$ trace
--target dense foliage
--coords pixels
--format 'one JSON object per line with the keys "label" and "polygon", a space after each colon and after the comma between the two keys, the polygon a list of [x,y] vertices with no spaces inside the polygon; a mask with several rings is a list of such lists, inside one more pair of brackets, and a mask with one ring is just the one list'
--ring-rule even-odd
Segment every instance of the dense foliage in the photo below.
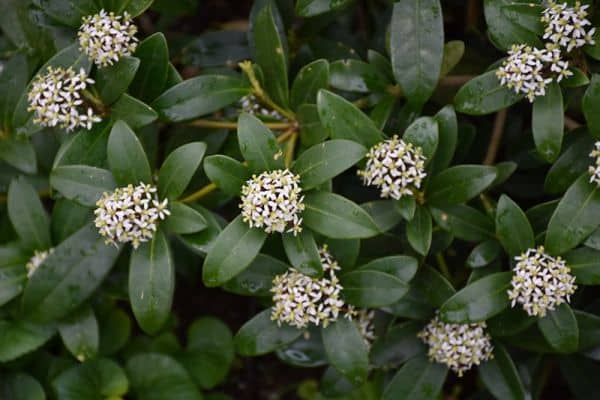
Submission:
{"label": "dense foliage", "polygon": [[596,32],[598,12],[592,1],[430,0],[258,0],[251,2],[205,0],[0,0],[0,398],[12,400],[152,399],[181,400],[250,398],[349,399],[501,399],[600,398],[595,380],[600,371],[600,206],[600,32]]}

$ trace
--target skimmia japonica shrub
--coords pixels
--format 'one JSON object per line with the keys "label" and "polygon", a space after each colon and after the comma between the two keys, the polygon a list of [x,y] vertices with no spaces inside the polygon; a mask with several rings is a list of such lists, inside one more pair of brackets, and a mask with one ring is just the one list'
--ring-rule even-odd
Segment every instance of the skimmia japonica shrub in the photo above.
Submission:
{"label": "skimmia japonica shrub", "polygon": [[593,1],[513,0],[0,0],[0,400],[386,399],[597,399],[600,370],[600,216],[600,32],[600,9]]}

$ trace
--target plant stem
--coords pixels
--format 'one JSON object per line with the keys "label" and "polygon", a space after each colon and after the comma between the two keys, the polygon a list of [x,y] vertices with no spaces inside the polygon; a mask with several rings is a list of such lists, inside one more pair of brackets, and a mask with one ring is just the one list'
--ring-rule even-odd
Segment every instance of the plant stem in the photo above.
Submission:
{"label": "plant stem", "polygon": [[503,109],[496,114],[492,135],[488,149],[487,153],[483,161],[483,165],[493,165],[495,161],[497,155],[504,130],[504,126],[506,121],[507,115],[506,109]]}
{"label": "plant stem", "polygon": [[439,268],[442,274],[450,281],[452,281],[452,279],[448,266],[444,257],[442,253],[440,252],[435,255]]}
{"label": "plant stem", "polygon": [[[200,119],[192,121],[187,125],[202,128],[214,128],[237,129],[237,122],[231,121],[221,121]],[[265,126],[272,130],[276,130],[276,131],[289,129],[294,126],[294,124],[285,122],[286,123],[264,123]]]}
{"label": "plant stem", "polygon": [[186,197],[180,200],[181,202],[186,203],[190,203],[200,199],[211,193],[217,189],[217,187],[214,183],[210,183],[197,191]]}
{"label": "plant stem", "polygon": [[286,168],[290,168],[294,158],[294,154],[297,140],[298,136],[298,132],[294,131],[287,142],[287,145],[285,157],[285,166]]}

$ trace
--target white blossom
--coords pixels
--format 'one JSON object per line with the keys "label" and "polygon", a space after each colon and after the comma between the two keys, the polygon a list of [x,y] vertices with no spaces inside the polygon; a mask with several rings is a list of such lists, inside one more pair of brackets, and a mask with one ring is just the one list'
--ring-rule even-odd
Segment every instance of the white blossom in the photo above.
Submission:
{"label": "white blossom", "polygon": [[167,208],[168,200],[164,199],[161,203],[156,194],[157,188],[148,184],[141,183],[136,186],[130,184],[126,187],[117,188],[114,192],[105,192],[96,204],[95,217],[95,224],[101,234],[105,239],[107,244],[114,244],[131,242],[135,249],[142,243],[151,240],[157,229],[158,222],[171,214]]}
{"label": "white blossom", "polygon": [[375,310],[360,309],[360,310],[352,312],[354,320],[365,343],[369,348],[376,338],[374,322]]}
{"label": "white blossom", "polygon": [[253,175],[242,188],[242,193],[240,206],[243,219],[251,227],[262,228],[266,233],[277,232],[292,232],[296,234],[302,231],[300,214],[305,209],[299,176],[286,169],[282,170],[266,171],[257,176]]}
{"label": "white blossom", "polygon": [[595,142],[595,146],[594,150],[590,153],[590,157],[594,158],[594,162],[589,167],[590,179],[590,183],[595,183],[600,187],[600,141]]}
{"label": "white blossom", "polygon": [[271,310],[271,319],[279,325],[285,324],[299,328],[305,328],[311,323],[317,326],[321,325],[326,326],[335,321],[342,312],[349,320],[357,312],[350,306],[346,306],[340,295],[343,289],[336,274],[340,267],[327,250],[327,246],[323,246],[319,251],[324,274],[322,278],[314,278],[301,273],[292,268],[283,274],[276,276],[273,280],[273,285],[271,289],[274,304]]}
{"label": "white blossom", "polygon": [[250,94],[243,97],[238,101],[244,112],[252,115],[265,117],[284,122],[288,120],[276,110],[271,110],[262,105],[254,94]]}
{"label": "white blossom", "polygon": [[54,247],[43,251],[35,250],[33,255],[26,265],[27,273],[27,277],[30,278],[35,272],[41,264],[45,261],[48,256],[54,252]]}
{"label": "white blossom", "polygon": [[370,149],[366,155],[367,160],[365,170],[358,170],[358,174],[362,179],[363,183],[368,186],[374,186],[380,189],[380,196],[384,198],[390,197],[397,200],[404,196],[409,196],[414,194],[414,189],[419,189],[422,181],[426,176],[424,165],[425,158],[422,154],[421,148],[410,143],[406,143],[395,134],[391,139],[386,140],[377,144]]}
{"label": "white blossom", "polygon": [[437,316],[417,335],[429,347],[428,355],[431,360],[446,365],[460,377],[474,365],[478,365],[483,362],[493,358],[493,348],[490,335],[485,332],[486,326],[485,322],[465,324],[444,323],[439,320]]}
{"label": "white blossom", "polygon": [[34,79],[28,95],[29,106],[27,110],[35,113],[34,123],[47,127],[59,126],[69,131],[79,127],[90,130],[93,123],[101,121],[100,117],[95,114],[93,109],[86,103],[83,93],[89,85],[95,82],[89,77],[83,68],[77,73],[70,67],[66,69],[59,67],[55,68],[49,65],[45,74],[38,74]]}
{"label": "white blossom", "polygon": [[531,248],[519,256],[515,257],[516,264],[513,277],[511,282],[512,288],[507,291],[513,308],[518,302],[530,316],[544,317],[548,310],[554,310],[556,306],[570,301],[570,296],[576,291],[575,277],[570,274],[570,269],[566,265],[565,261],[559,257],[554,258],[544,252],[544,248],[540,245],[537,249]]}
{"label": "white blossom", "polygon": [[496,71],[496,75],[502,85],[514,90],[515,93],[521,93],[525,94],[529,101],[533,102],[536,97],[546,95],[546,86],[555,79],[559,83],[562,79],[574,74],[568,68],[568,62],[561,59],[561,54],[560,50],[551,46],[545,49],[539,49],[520,44],[522,45],[513,45],[511,49],[508,53],[509,56]]}
{"label": "white blossom", "polygon": [[108,13],[101,9],[100,13],[92,16],[85,16],[78,32],[80,48],[94,63],[100,67],[104,67],[115,64],[121,57],[131,55],[135,50],[137,46],[137,39],[135,36],[137,29],[136,25],[132,23],[132,17],[126,12],[122,15],[116,15],[112,12]]}
{"label": "white blossom", "polygon": [[543,38],[549,40],[554,44],[561,47],[566,47],[567,52],[588,44],[592,45],[596,43],[593,38],[596,28],[586,29],[592,23],[586,18],[588,14],[587,9],[589,5],[581,5],[580,1],[576,2],[574,7],[569,7],[567,3],[559,4],[550,0],[547,7],[543,12],[541,20],[545,25],[545,29]]}

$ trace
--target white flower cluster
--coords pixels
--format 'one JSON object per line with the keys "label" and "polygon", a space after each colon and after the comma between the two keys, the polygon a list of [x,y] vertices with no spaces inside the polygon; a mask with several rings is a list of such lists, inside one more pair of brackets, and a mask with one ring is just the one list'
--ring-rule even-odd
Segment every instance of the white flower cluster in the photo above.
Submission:
{"label": "white flower cluster", "polygon": [[82,68],[77,74],[71,67],[65,69],[61,67],[55,68],[49,66],[45,74],[38,74],[34,80],[28,95],[29,111],[35,113],[34,123],[47,127],[59,126],[69,131],[79,127],[91,129],[92,124],[101,120],[94,112],[92,108],[86,105],[83,96],[83,91],[94,82]]}
{"label": "white flower cluster", "polygon": [[357,326],[365,344],[370,347],[375,340],[376,339],[374,321],[375,311],[373,310],[362,309],[360,310],[351,312],[350,315],[354,317],[354,321]]}
{"label": "white flower cluster", "polygon": [[585,27],[592,23],[586,18],[588,14],[586,10],[590,5],[582,5],[578,0],[573,7],[569,7],[567,3],[559,4],[550,0],[547,7],[542,13],[541,21],[546,25],[543,38],[549,40],[557,46],[566,47],[567,52],[583,46],[587,44],[594,45],[593,36],[595,32],[595,27],[586,31]]}
{"label": "white flower cluster", "polygon": [[524,45],[513,45],[510,51],[508,52],[509,56],[496,71],[496,75],[502,85],[514,90],[517,93],[521,93],[525,94],[529,101],[533,102],[536,97],[545,95],[547,85],[555,79],[559,83],[562,79],[574,74],[568,68],[568,62],[561,59],[561,53],[559,49],[555,48],[539,49]]}
{"label": "white flower cluster", "polygon": [[38,268],[45,260],[48,256],[54,252],[54,248],[49,248],[51,249],[41,251],[35,250],[33,255],[31,259],[27,262],[26,266],[27,272],[27,277],[30,278],[35,272]]}
{"label": "white flower cluster", "polygon": [[96,204],[95,217],[95,225],[98,229],[100,234],[105,238],[107,244],[111,243],[116,245],[118,241],[124,243],[131,242],[134,248],[151,239],[157,229],[157,222],[166,218],[170,213],[167,208],[168,200],[159,201],[156,194],[157,188],[148,184],[141,183],[135,187],[131,184],[126,187],[118,188],[113,192],[105,192]]}
{"label": "white flower cluster", "polygon": [[516,257],[517,264],[514,268],[514,274],[511,282],[512,288],[507,291],[513,308],[518,302],[530,316],[545,317],[547,310],[554,310],[556,306],[570,301],[570,296],[576,291],[575,277],[570,274],[570,270],[560,257],[554,258],[544,253],[544,248],[541,246],[536,249],[531,248],[521,255]]}
{"label": "white flower cluster", "polygon": [[99,14],[84,17],[83,22],[79,29],[78,33],[80,48],[95,64],[101,67],[105,67],[118,61],[121,57],[131,55],[135,50],[137,46],[137,39],[135,36],[137,29],[136,25],[132,23],[132,17],[126,12],[121,16],[117,16],[112,12],[108,13],[102,9]]}
{"label": "white flower cluster", "polygon": [[483,362],[493,358],[493,348],[490,335],[485,332],[486,325],[485,322],[462,324],[445,323],[440,321],[437,316],[417,335],[429,347],[428,355],[431,360],[446,365],[460,377],[474,365],[478,365]]}
{"label": "white flower cluster", "polygon": [[287,121],[287,119],[283,116],[276,110],[271,110],[263,106],[256,97],[255,95],[250,94],[243,97],[238,101],[244,112],[252,115],[259,116],[267,117],[275,120],[282,121]]}
{"label": "white flower cluster", "polygon": [[340,295],[342,288],[336,275],[336,271],[340,269],[338,264],[327,250],[325,245],[319,251],[324,273],[323,277],[319,279],[305,275],[291,268],[282,275],[277,275],[273,280],[273,286],[271,290],[274,304],[271,311],[271,320],[277,321],[278,325],[285,324],[299,328],[306,328],[309,323],[326,326],[337,319],[341,312],[345,312],[345,316],[351,320],[356,311],[350,306],[346,306]]}
{"label": "white flower cluster", "polygon": [[600,141],[595,142],[595,146],[594,150],[590,153],[590,157],[592,157],[595,162],[589,166],[590,179],[590,183],[595,183],[600,187]]}
{"label": "white flower cluster", "polygon": [[424,165],[425,158],[420,147],[414,146],[410,143],[406,143],[395,134],[391,139],[386,140],[377,144],[370,149],[366,155],[367,161],[365,169],[358,171],[358,175],[362,178],[364,184],[368,186],[374,186],[380,189],[380,196],[384,198],[390,197],[397,200],[406,195],[413,195],[413,190],[420,188],[422,180],[426,177]]}
{"label": "white flower cluster", "polygon": [[246,182],[242,188],[241,205],[243,220],[248,223],[250,227],[263,228],[267,233],[278,232],[292,232],[296,234],[302,231],[301,223],[303,219],[299,216],[305,207],[303,201],[302,191],[299,176],[286,169],[282,170],[266,171],[257,176],[253,175],[251,179]]}

